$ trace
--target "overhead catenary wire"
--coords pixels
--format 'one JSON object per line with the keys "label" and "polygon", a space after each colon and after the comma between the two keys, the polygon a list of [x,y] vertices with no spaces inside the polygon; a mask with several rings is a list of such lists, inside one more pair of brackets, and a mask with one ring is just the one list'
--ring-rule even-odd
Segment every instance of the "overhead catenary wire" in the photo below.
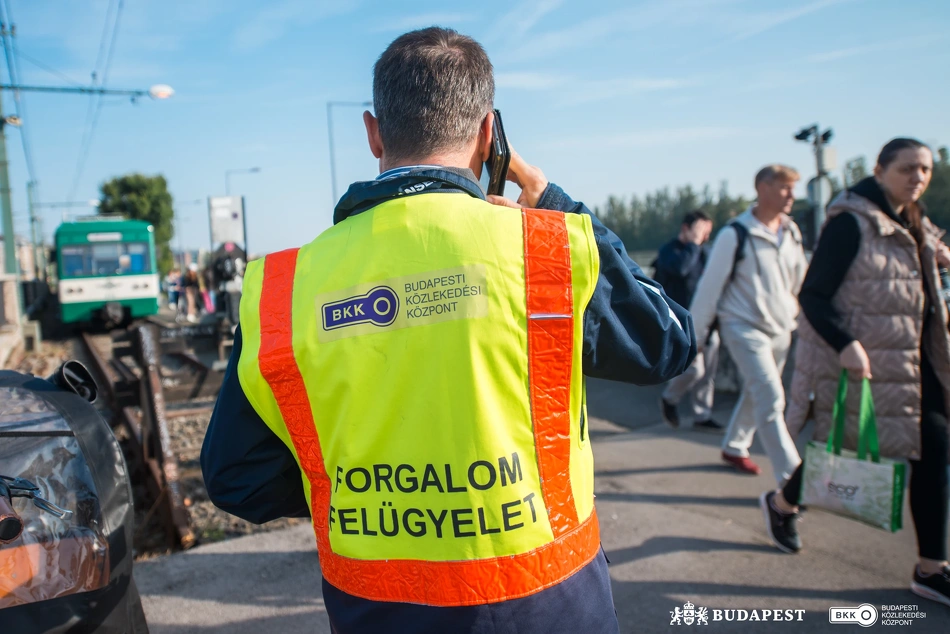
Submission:
{"label": "overhead catenary wire", "polygon": [[[98,74],[104,60],[106,44],[109,40],[108,35],[114,9],[116,4],[116,0],[110,0],[106,14],[95,64],[91,73],[91,86],[94,87],[98,85]],[[88,102],[85,120],[83,127],[83,134],[80,145],[79,158],[77,158],[77,168],[82,159],[83,151],[86,146],[94,114],[97,107],[97,96],[91,95]]]}
{"label": "overhead catenary wire", "polygon": [[[15,54],[15,34],[12,14],[6,0],[0,0],[0,20],[2,24],[3,44],[8,72],[12,85],[19,85],[19,72]],[[32,146],[27,123],[26,106],[19,91],[14,91],[14,112],[20,120],[20,136],[27,170],[31,182],[37,182],[35,166],[33,159]]]}
{"label": "overhead catenary wire", "polygon": [[[16,45],[16,41],[14,39],[14,51],[17,60],[22,59],[35,66],[49,73],[58,77],[70,85],[76,87],[85,87],[83,84],[73,79],[64,73],[59,71],[29,55],[22,52]],[[18,75],[22,74],[18,70]]]}
{"label": "overhead catenary wire", "polygon": [[[105,24],[97,58],[97,65],[92,74],[93,84],[103,87],[107,85],[109,72],[115,51],[115,46],[119,29],[121,15],[125,0],[112,0],[107,11]],[[87,124],[80,147],[80,152],[73,181],[67,199],[71,200],[75,197],[88,157],[97,126],[103,103],[102,96],[95,95],[90,98],[89,108],[87,112]],[[99,65],[102,59],[111,10],[115,4],[115,14],[112,26],[112,33],[101,74],[101,81],[99,74]]]}

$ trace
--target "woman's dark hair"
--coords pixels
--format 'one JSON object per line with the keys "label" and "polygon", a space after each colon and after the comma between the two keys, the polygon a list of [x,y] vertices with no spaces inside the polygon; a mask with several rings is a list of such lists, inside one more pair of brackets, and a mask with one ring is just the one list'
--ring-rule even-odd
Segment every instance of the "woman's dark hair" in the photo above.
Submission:
{"label": "woman's dark hair", "polygon": [[[911,138],[900,137],[890,140],[881,150],[877,159],[877,165],[884,169],[894,162],[900,152],[906,149],[916,150],[924,148],[933,154],[929,146],[918,140]],[[904,208],[904,216],[909,225],[909,229],[920,247],[923,247],[924,239],[922,225],[923,209],[917,201],[906,204]]]}
{"label": "woman's dark hair", "polygon": [[907,149],[917,149],[926,148],[930,152],[930,147],[918,140],[911,138],[895,138],[888,142],[881,150],[877,159],[877,164],[886,169],[896,158],[900,151]]}

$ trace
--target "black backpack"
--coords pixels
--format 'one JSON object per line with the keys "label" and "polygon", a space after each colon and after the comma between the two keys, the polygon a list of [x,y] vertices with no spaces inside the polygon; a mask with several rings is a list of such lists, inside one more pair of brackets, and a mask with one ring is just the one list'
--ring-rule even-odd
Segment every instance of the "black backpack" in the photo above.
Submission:
{"label": "black backpack", "polygon": [[730,283],[735,279],[736,271],[738,263],[745,258],[744,248],[747,241],[749,231],[745,225],[735,220],[727,224],[726,227],[733,227],[737,235],[737,242],[730,274],[729,279]]}

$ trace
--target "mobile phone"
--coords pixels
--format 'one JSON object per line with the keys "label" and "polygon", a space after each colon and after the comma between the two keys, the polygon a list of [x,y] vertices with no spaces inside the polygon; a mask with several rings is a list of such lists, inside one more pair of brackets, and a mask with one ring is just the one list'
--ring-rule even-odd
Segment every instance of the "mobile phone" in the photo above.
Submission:
{"label": "mobile phone", "polygon": [[489,195],[503,196],[511,155],[510,147],[504,129],[501,116],[499,110],[495,109],[492,133],[492,142],[491,151],[486,162],[486,167],[489,174],[489,180],[487,191]]}

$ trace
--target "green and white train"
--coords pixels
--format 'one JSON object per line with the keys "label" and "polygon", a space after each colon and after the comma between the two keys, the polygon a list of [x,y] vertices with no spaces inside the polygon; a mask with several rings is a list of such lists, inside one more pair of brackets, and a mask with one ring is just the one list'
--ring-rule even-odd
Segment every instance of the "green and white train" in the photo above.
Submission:
{"label": "green and white train", "polygon": [[97,216],[72,222],[64,222],[56,231],[55,242],[58,279],[58,295],[62,322],[67,324],[100,320],[110,323],[118,323],[158,313],[160,287],[153,226],[145,221]]}

